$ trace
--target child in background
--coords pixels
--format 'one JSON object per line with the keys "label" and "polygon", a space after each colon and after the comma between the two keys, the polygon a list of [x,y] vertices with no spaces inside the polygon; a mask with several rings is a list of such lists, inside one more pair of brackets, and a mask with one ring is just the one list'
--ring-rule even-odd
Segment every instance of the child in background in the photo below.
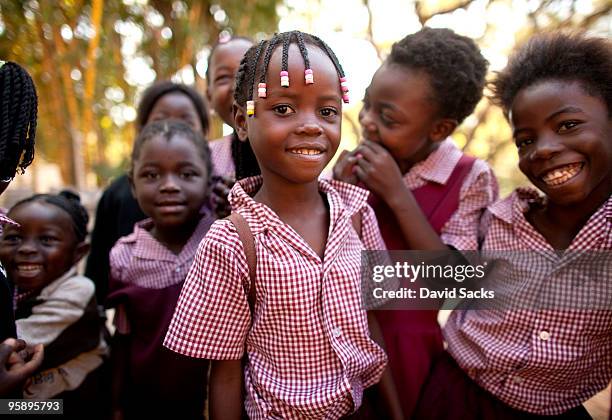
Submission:
{"label": "child in background", "polygon": [[[347,184],[318,180],[319,175],[336,151],[340,140],[342,100],[349,100],[344,88],[344,73],[331,49],[317,37],[296,31],[279,34],[249,50],[241,62],[234,95],[234,113],[238,137],[252,146],[262,175],[239,180],[230,193],[230,203],[252,233],[256,264],[251,274],[245,250],[235,225],[229,220],[217,220],[201,244],[183,290],[164,344],[172,350],[193,357],[212,359],[210,386],[210,418],[238,419],[241,413],[243,371],[240,362],[245,353],[246,411],[250,418],[340,418],[360,408],[363,389],[378,381],[386,364],[384,352],[369,336],[366,314],[360,303],[360,254],[363,249],[380,249],[384,247],[365,191]],[[357,213],[361,219],[361,236],[353,228],[351,217]]]}
{"label": "child in background", "polygon": [[[104,304],[108,290],[109,268],[109,252],[119,238],[131,233],[135,223],[147,218],[133,196],[127,174],[123,175],[114,181],[104,192],[98,204],[96,212],[95,223],[92,233],[92,248],[87,260],[85,275],[93,280],[96,285],[98,302]],[[168,81],[164,81],[155,84],[148,88],[143,94],[138,107],[136,123],[136,129],[139,133],[148,122],[168,119],[175,119],[183,121],[204,138],[209,129],[208,108],[202,97],[190,87]]]}
{"label": "child in background", "polygon": [[[208,58],[208,65],[206,73],[207,90],[206,95],[212,109],[221,119],[225,123],[234,129],[234,122],[232,110],[235,78],[241,60],[245,53],[254,43],[251,39],[243,37],[234,37],[221,40],[212,48]],[[215,156],[214,167],[214,175],[228,178],[234,181],[236,173],[235,155],[241,143],[234,132],[233,133],[210,142],[211,153]]]}
{"label": "child in background", "polygon": [[[577,255],[606,255],[612,248],[612,45],[609,39],[591,38],[581,34],[552,33],[536,36],[512,55],[507,66],[493,83],[494,100],[501,105],[512,127],[519,158],[519,168],[545,196],[530,188],[519,188],[508,197],[490,206],[483,220],[483,250],[521,251],[506,265],[508,273],[502,283],[514,291],[508,299],[513,302],[534,302],[534,309],[554,294],[558,300],[553,310],[478,310],[453,312],[444,329],[448,350],[435,365],[422,395],[416,415],[434,418],[487,418],[590,418],[582,404],[607,386],[612,378],[612,311],[608,307],[597,307],[597,302],[610,301],[609,275],[598,279],[583,275],[588,266],[581,265]],[[516,264],[522,254],[528,259],[527,270]]]}
{"label": "child in background", "polygon": [[[35,86],[28,72],[16,63],[0,61],[0,121],[2,128],[0,135],[0,195],[4,192],[18,171],[24,172],[33,160],[37,119],[37,96]],[[13,303],[13,285],[8,281],[4,267],[0,264],[0,347],[1,351],[0,364],[0,397],[20,397],[20,388],[27,378],[32,375],[42,362],[43,346],[39,345],[34,348],[28,345],[22,340],[15,340],[16,334]],[[15,224],[4,213],[0,207],[0,236],[5,224]],[[20,354],[24,355],[26,360],[21,359]]]}
{"label": "child in background", "polygon": [[[376,214],[387,249],[395,250],[433,250],[451,248],[462,250],[476,250],[479,221],[486,207],[496,199],[498,191],[496,180],[489,166],[483,161],[465,155],[454,144],[450,136],[459,124],[472,112],[482,96],[487,64],[473,40],[446,29],[425,28],[393,44],[390,55],[374,75],[366,93],[360,117],[364,140],[354,152],[345,153],[334,168],[335,178],[353,183],[361,182],[373,193],[370,202]],[[433,360],[443,351],[442,336],[437,320],[437,311],[409,310],[388,310],[376,312],[385,340],[390,368],[399,391],[405,417],[411,415]]]}
{"label": "child in background", "polygon": [[115,340],[113,344],[115,413],[122,412],[125,418],[166,418],[197,419],[202,418],[205,402],[208,361],[184,357],[162,347],[162,343],[176,305],[180,291],[199,244],[213,222],[211,214],[206,205],[208,197],[211,168],[209,147],[200,134],[181,122],[169,120],[149,123],[135,140],[129,177],[138,204],[150,218],[136,224],[132,234],[120,239],[112,249],[110,257],[111,270],[110,291],[107,301],[108,305],[117,307],[115,322],[117,327]]}
{"label": "child in background", "polygon": [[7,215],[19,225],[7,225],[0,242],[0,258],[6,267],[8,276],[16,286],[16,317],[17,335],[29,343],[43,344],[45,348],[45,357],[41,368],[24,390],[23,397],[36,399],[47,398],[59,398],[64,400],[64,412],[72,418],[85,418],[104,417],[105,399],[105,378],[103,365],[108,349],[104,339],[103,323],[99,315],[95,298],[95,286],[91,280],[77,274],[76,265],[90,249],[86,241],[88,216],[77,195],[69,192],[63,192],[57,195],[42,194],[20,201],[12,207]]}

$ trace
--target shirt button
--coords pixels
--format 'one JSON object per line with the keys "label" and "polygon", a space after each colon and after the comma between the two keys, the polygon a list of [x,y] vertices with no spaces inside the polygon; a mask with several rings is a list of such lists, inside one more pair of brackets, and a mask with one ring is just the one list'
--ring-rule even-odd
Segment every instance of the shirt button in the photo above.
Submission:
{"label": "shirt button", "polygon": [[518,376],[514,376],[513,378],[512,376],[512,380],[515,384],[519,384],[523,383],[524,379],[522,377]]}
{"label": "shirt button", "polygon": [[332,330],[332,334],[334,338],[339,338],[341,336],[342,332],[340,328],[338,327],[337,327]]}
{"label": "shirt button", "polygon": [[544,330],[539,333],[539,337],[542,341],[546,341],[550,339],[550,333],[548,331]]}
{"label": "shirt button", "polygon": [[180,272],[180,268],[178,266],[175,270],[176,273],[179,273]]}

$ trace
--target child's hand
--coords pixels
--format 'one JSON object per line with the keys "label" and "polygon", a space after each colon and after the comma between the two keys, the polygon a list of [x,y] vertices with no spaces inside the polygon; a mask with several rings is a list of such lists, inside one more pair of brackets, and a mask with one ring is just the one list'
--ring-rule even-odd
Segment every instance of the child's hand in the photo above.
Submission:
{"label": "child's hand", "polygon": [[357,177],[354,171],[355,166],[357,162],[357,158],[355,157],[354,152],[350,152],[346,150],[343,150],[333,168],[333,179],[356,185],[358,181]]}
{"label": "child's hand", "polygon": [[42,364],[44,352],[43,345],[40,344],[34,347],[26,345],[26,341],[10,338],[0,344],[0,396],[4,396],[18,390],[24,383]]}
{"label": "child's hand", "polygon": [[212,201],[216,214],[218,218],[224,218],[231,213],[231,207],[228,201],[228,195],[235,182],[234,179],[227,177],[220,177],[215,176],[213,179],[212,196]]}
{"label": "child's hand", "polygon": [[386,201],[399,186],[403,185],[402,175],[399,168],[392,155],[380,145],[368,140],[364,140],[355,152],[355,156],[357,163],[354,171],[360,181],[364,183],[370,191],[375,193]]}

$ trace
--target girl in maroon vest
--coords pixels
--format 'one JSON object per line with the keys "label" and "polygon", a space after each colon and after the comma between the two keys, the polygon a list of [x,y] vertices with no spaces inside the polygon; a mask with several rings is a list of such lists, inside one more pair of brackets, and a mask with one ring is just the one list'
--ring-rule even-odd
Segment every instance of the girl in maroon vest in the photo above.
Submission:
{"label": "girl in maroon vest", "polygon": [[[447,29],[424,28],[394,44],[390,55],[374,75],[365,95],[363,108],[359,115],[364,139],[356,150],[344,153],[334,168],[334,178],[353,183],[360,183],[372,192],[370,202],[377,216],[382,235],[389,250],[476,250],[479,220],[485,208],[497,198],[498,189],[495,177],[485,162],[463,154],[449,137],[459,124],[472,112],[482,96],[487,64],[474,42]],[[385,340],[390,367],[401,402],[401,408],[405,417],[411,416],[419,394],[432,362],[443,351],[442,337],[435,310],[390,310],[377,312]]]}

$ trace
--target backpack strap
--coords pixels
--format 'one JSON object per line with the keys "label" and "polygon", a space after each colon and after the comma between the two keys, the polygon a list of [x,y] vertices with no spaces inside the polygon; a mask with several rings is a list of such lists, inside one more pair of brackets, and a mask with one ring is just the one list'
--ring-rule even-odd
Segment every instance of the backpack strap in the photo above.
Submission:
{"label": "backpack strap", "polygon": [[256,296],[256,288],[255,284],[256,272],[256,259],[255,242],[254,237],[247,222],[243,216],[236,212],[232,212],[226,219],[230,221],[235,226],[240,240],[243,246],[247,261],[249,274],[249,289],[247,294],[249,306],[252,314],[253,313]]}

